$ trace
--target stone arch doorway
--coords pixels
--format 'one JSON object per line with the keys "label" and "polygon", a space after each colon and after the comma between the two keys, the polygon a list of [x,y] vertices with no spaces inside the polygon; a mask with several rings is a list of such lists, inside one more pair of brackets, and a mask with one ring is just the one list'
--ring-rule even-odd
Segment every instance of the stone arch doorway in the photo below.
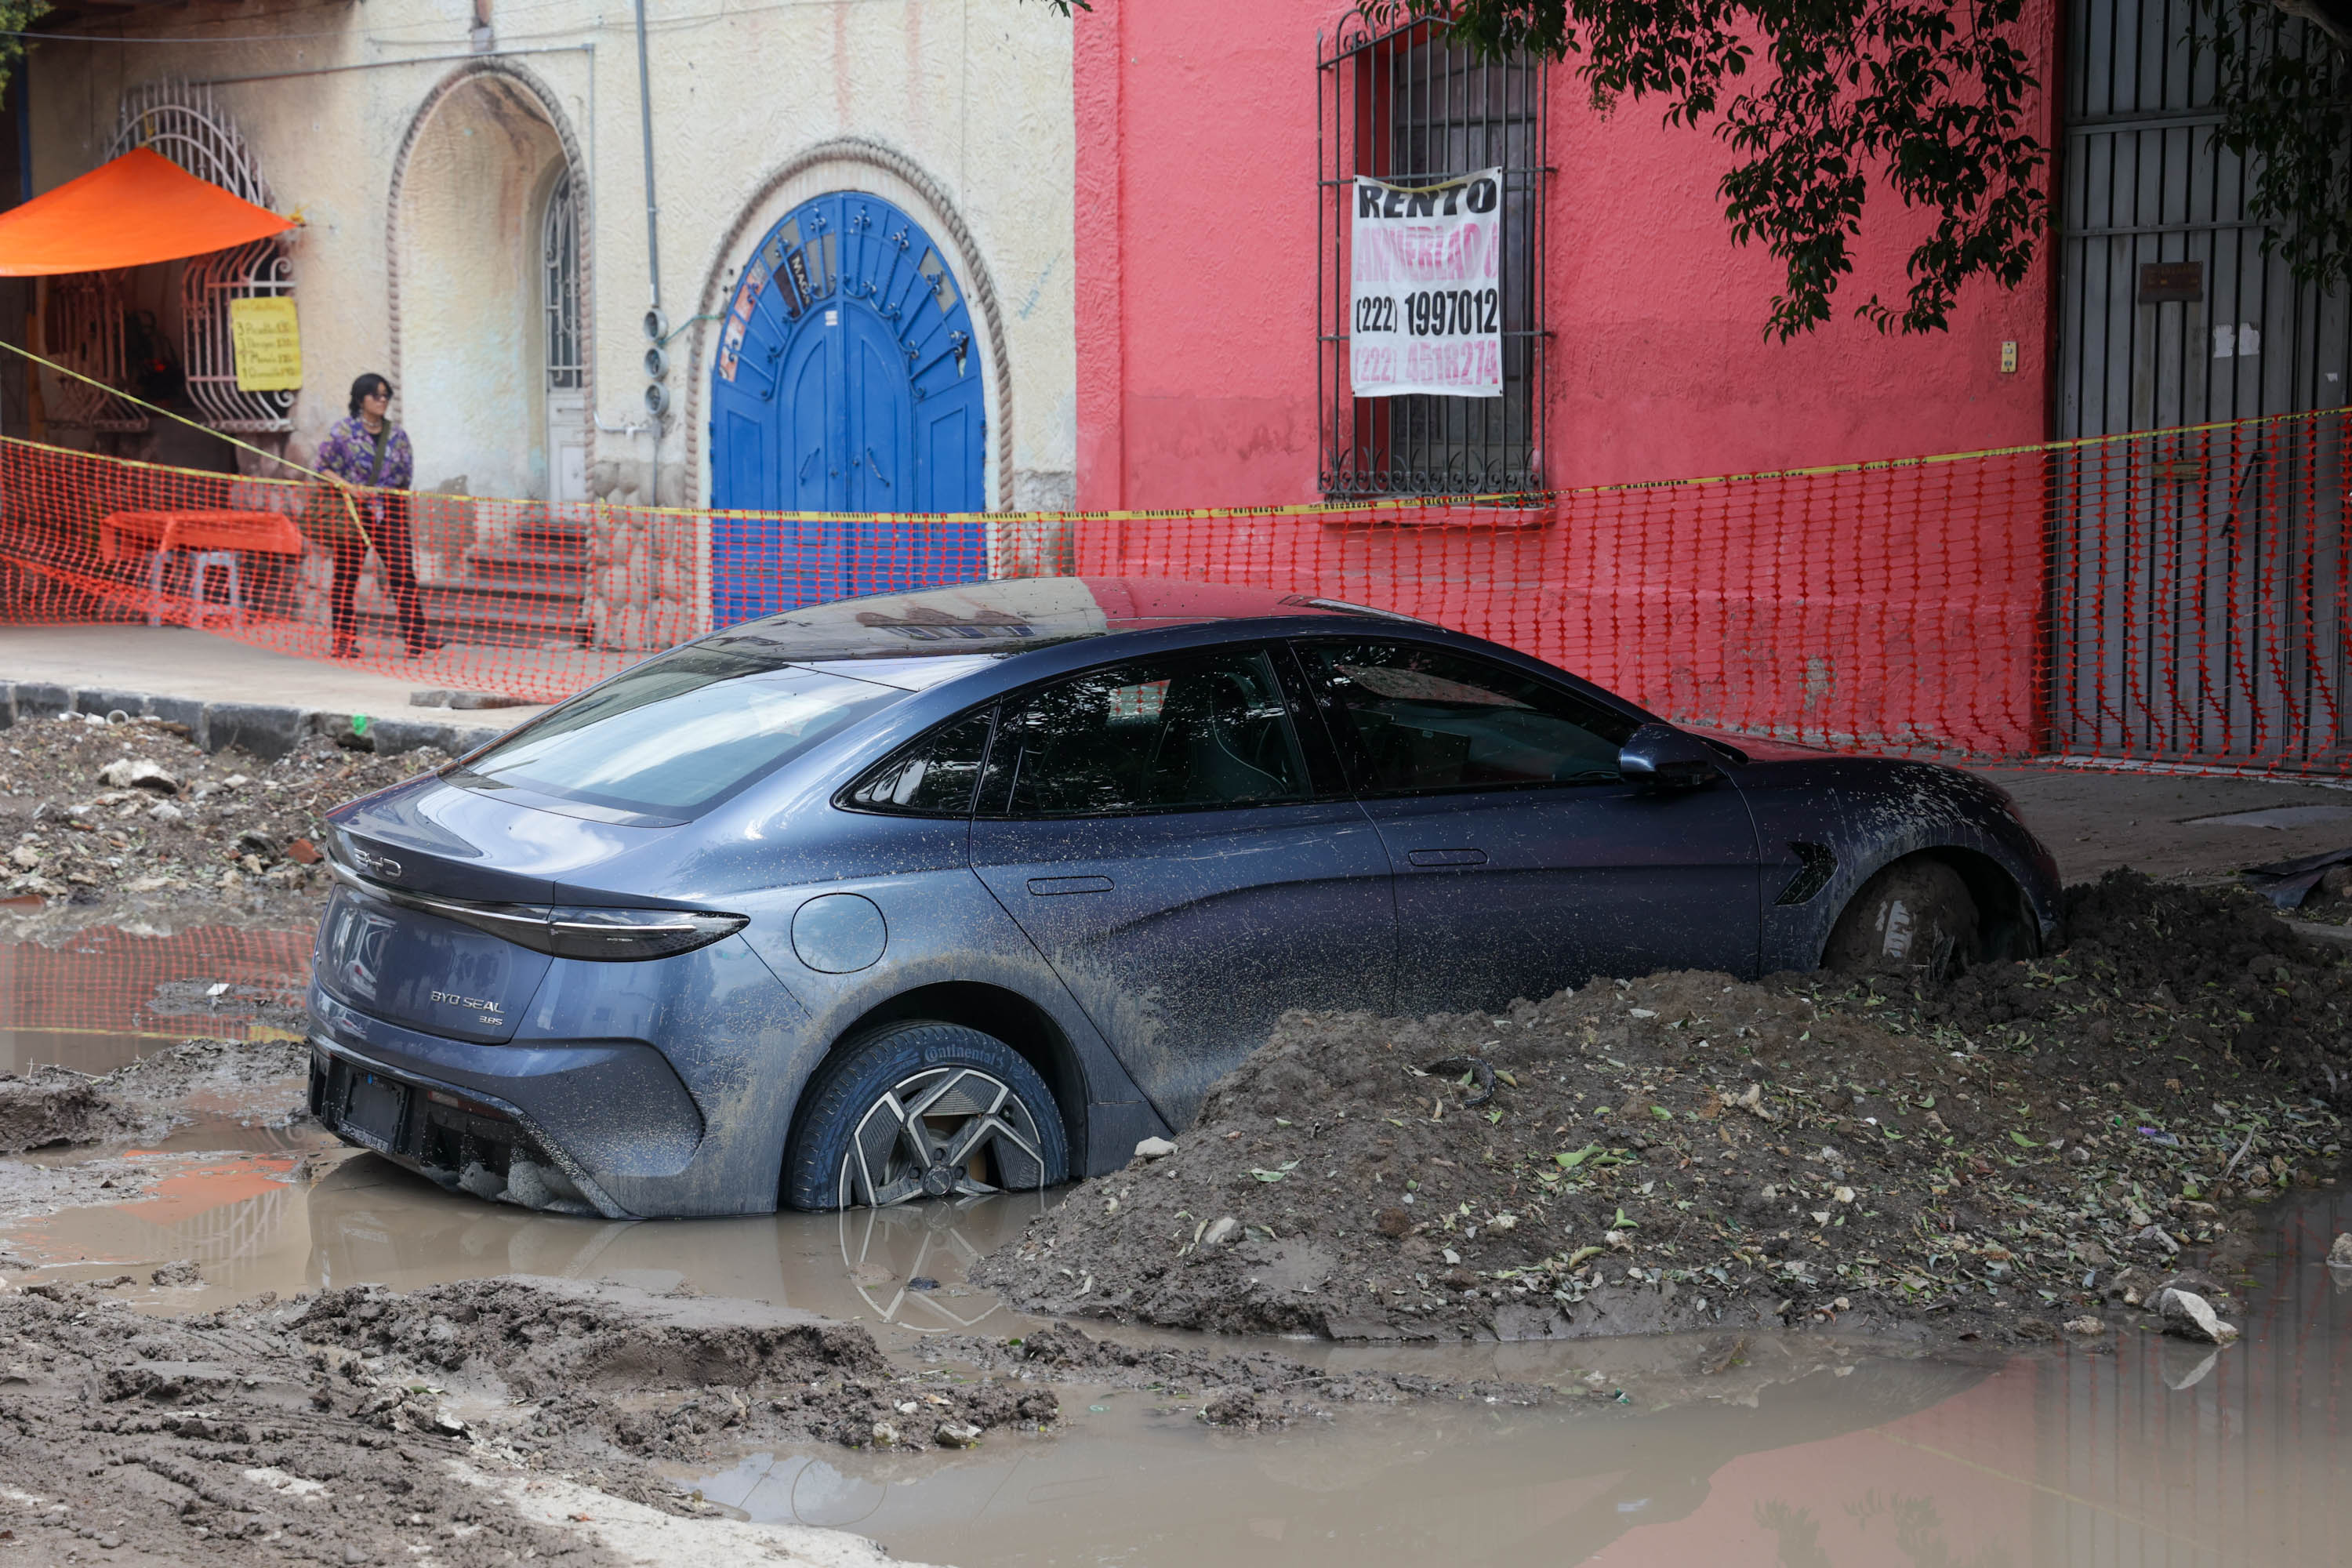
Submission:
{"label": "stone arch doorway", "polygon": [[968,302],[946,254],[917,221],[891,202],[868,193],[836,190],[799,204],[765,233],[745,258],[729,301],[710,373],[712,504],[729,511],[877,514],[799,521],[721,516],[712,521],[713,616],[720,626],[826,599],[972,579],[985,574],[984,529],[978,516],[955,523],[893,520],[889,513],[981,513],[986,503],[986,374]]}
{"label": "stone arch doorway", "polygon": [[589,438],[584,315],[584,225],[579,221],[579,163],[543,93],[508,71],[467,71],[436,91],[413,123],[395,176],[391,217],[395,368],[400,416],[416,447],[419,485],[433,487],[462,478],[470,494],[583,501]]}

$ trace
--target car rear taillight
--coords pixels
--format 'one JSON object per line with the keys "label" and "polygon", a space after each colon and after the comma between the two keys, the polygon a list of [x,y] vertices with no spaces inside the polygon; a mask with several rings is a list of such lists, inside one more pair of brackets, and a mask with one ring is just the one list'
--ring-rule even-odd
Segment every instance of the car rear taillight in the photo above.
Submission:
{"label": "car rear taillight", "polygon": [[362,875],[333,854],[328,864],[337,881],[362,896],[450,920],[530,949],[559,957],[605,962],[638,962],[687,952],[719,941],[746,926],[748,916],[688,910],[496,903],[444,897],[394,887]]}
{"label": "car rear taillight", "polygon": [[650,909],[561,907],[551,910],[546,951],[559,957],[614,961],[641,960],[667,956],[708,945],[737,931],[747,923],[747,917],[723,913]]}

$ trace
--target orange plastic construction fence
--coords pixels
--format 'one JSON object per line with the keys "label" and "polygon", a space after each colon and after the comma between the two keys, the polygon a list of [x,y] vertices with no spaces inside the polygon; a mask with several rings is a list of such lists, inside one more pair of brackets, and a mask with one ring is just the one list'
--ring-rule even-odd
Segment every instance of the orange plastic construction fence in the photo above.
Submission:
{"label": "orange plastic construction fence", "polygon": [[21,1070],[37,1062],[62,1060],[88,1070],[104,1070],[156,1049],[160,1043],[192,1037],[231,1039],[287,1037],[310,973],[313,932],[206,926],[156,936],[94,927],[53,945],[27,942],[0,945],[0,1070]]}
{"label": "orange plastic construction fence", "polygon": [[1515,497],[1154,512],[922,516],[745,513],[369,492],[352,509],[318,483],[184,471],[11,440],[0,441],[0,616],[16,622],[170,619],[304,658],[328,658],[341,630],[358,664],[425,686],[552,700],[701,631],[806,603],[989,578],[1078,574],[1248,584],[1401,611],[1528,650],[1684,722],[1840,747],[1917,749],[1989,761],[2076,755],[2304,771],[2344,771],[2347,542],[2346,446],[2352,413],[2338,411],[1953,456]]}

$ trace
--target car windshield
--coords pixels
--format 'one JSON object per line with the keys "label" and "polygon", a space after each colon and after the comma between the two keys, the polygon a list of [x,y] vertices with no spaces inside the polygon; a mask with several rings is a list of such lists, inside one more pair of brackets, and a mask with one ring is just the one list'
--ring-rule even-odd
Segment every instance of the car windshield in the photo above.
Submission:
{"label": "car windshield", "polygon": [[451,782],[478,788],[517,787],[613,810],[676,821],[698,816],[835,731],[898,701],[918,687],[911,669],[895,669],[896,679],[871,679],[723,650],[689,647],[644,663],[560,706],[474,758],[450,775]]}

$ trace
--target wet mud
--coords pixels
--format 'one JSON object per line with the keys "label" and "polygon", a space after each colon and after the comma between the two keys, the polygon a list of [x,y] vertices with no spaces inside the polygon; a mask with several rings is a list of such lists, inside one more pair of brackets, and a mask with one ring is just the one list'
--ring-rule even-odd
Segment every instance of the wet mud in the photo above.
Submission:
{"label": "wet mud", "polygon": [[0,1075],[0,1156],[54,1145],[89,1143],[126,1132],[131,1124],[88,1078],[54,1067],[26,1076]]}
{"label": "wet mud", "polygon": [[[585,1565],[649,1560],[614,1548],[614,1524],[642,1531],[667,1512],[699,1512],[693,1501],[631,1469],[612,1481],[654,1500],[615,1521],[624,1501],[593,1488],[604,1475],[539,1477],[531,1473],[541,1406],[512,1398],[496,1357],[476,1358],[426,1331],[414,1360],[377,1349],[380,1300],[344,1295],[300,1305],[156,1320],[84,1285],[40,1284],[0,1296],[0,1561],[210,1563],[430,1561],[481,1565],[528,1559]],[[650,1304],[617,1299],[599,1306],[606,1320],[635,1310],[645,1375],[688,1369],[660,1352],[684,1351],[694,1370],[806,1371],[826,1364],[825,1337],[856,1330],[740,1323],[701,1337],[702,1362],[693,1360],[694,1334]],[[883,1554],[857,1538],[731,1525],[721,1538],[698,1540],[726,1559],[878,1564]],[[529,1506],[529,1493],[553,1482],[589,1505],[569,1513]],[[482,1320],[454,1300],[448,1310],[470,1327]],[[537,1377],[560,1377],[555,1356],[541,1358]],[[541,1302],[550,1319],[562,1318],[561,1297]]]}
{"label": "wet mud", "polygon": [[2255,1203],[2333,1176],[2345,1134],[2330,1089],[2345,1079],[2352,963],[2302,941],[2246,896],[2114,876],[2070,893],[2073,945],[2044,962],[1987,965],[1948,985],[1838,986],[1808,975],[1748,985],[1696,972],[1602,983],[1496,1014],[1388,1020],[1362,1014],[1289,1014],[1269,1044],[1214,1089],[1174,1152],[1085,1184],[973,1274],[1027,1310],[1230,1332],[1305,1332],[1341,1339],[1544,1340],[1696,1329],[1733,1332],[1813,1327],[1943,1343],[2100,1338],[2180,1284],[2229,1310],[2245,1279]]}

